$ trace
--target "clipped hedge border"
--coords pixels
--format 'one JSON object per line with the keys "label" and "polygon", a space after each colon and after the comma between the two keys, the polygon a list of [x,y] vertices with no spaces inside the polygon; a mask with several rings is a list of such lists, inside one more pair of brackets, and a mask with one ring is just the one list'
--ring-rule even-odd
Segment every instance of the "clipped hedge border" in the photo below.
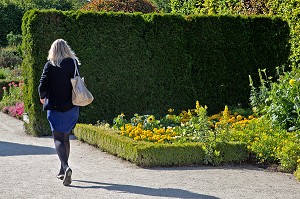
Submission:
{"label": "clipped hedge border", "polygon": [[[202,143],[167,144],[157,144],[131,140],[133,139],[118,135],[116,131],[86,124],[77,124],[73,134],[80,140],[97,147],[102,150],[127,160],[139,166],[147,167],[162,166],[179,166],[200,165],[204,165],[205,152]],[[218,143],[216,149],[221,152],[222,163],[239,163],[248,159],[248,155],[246,145],[242,143],[233,142],[227,143]]]}

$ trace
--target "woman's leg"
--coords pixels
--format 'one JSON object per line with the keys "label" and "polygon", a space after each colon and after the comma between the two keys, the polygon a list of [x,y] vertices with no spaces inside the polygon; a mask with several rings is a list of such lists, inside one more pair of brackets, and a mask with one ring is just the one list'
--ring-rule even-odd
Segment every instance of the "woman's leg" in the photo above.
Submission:
{"label": "woman's leg", "polygon": [[68,167],[68,161],[70,150],[69,133],[65,133],[55,132],[54,130],[53,134],[55,147],[58,155],[61,162],[61,169],[60,174],[62,170],[64,173]]}
{"label": "woman's leg", "polygon": [[[70,133],[66,134],[64,134],[64,142],[66,149],[67,156],[67,160],[69,159],[70,149],[70,144],[69,137]],[[64,174],[64,170],[62,165],[61,163],[61,167],[59,172],[58,175],[62,175]]]}

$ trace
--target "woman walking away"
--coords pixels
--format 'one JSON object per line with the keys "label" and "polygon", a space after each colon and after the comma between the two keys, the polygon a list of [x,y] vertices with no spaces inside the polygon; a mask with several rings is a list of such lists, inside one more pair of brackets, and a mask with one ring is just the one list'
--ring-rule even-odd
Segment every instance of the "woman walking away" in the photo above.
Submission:
{"label": "woman walking away", "polygon": [[52,44],[48,56],[48,61],[45,65],[42,73],[38,90],[41,102],[43,105],[43,110],[47,112],[47,118],[50,124],[50,125],[54,140],[55,148],[61,163],[60,170],[56,178],[63,180],[63,185],[67,186],[71,184],[72,180],[71,178],[72,172],[71,168],[69,166],[68,162],[70,151],[70,144],[69,139],[70,133],[77,123],[79,112],[79,107],[72,104],[72,87],[70,79],[74,77],[75,67],[75,61],[77,65],[81,64],[75,54],[68,45],[67,42],[62,39],[57,39]]}

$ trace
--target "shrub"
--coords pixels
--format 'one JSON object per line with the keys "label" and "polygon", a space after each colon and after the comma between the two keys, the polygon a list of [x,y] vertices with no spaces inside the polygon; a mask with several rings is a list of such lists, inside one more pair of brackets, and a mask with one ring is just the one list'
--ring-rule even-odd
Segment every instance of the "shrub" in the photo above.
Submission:
{"label": "shrub", "polygon": [[22,18],[24,10],[19,6],[15,4],[10,2],[8,3],[2,3],[1,1],[0,6],[0,46],[5,46],[9,43],[7,43],[7,39],[6,37],[11,31],[17,34],[21,34],[21,28]]}
{"label": "shrub", "polygon": [[5,48],[0,48],[0,67],[11,68],[11,69],[20,67],[22,62],[22,58],[19,55],[17,51],[16,47],[7,47]]}
{"label": "shrub", "polygon": [[161,12],[165,13],[169,13],[171,12],[170,1],[171,0],[150,0],[158,9]]}
{"label": "shrub", "polygon": [[10,72],[10,70],[9,69],[0,67],[0,79],[6,79],[6,76],[7,78]]}
{"label": "shrub", "polygon": [[217,143],[213,146],[206,146],[202,143],[197,142],[177,144],[156,144],[138,141],[119,135],[117,131],[101,126],[94,126],[82,124],[77,124],[74,133],[79,140],[84,141],[92,145],[99,147],[100,149],[130,161],[141,166],[165,166],[196,165],[211,164],[234,163],[238,163],[247,159],[248,155],[246,151],[244,143],[233,142],[227,143]]}
{"label": "shrub", "polygon": [[122,11],[127,12],[139,12],[146,13],[157,12],[157,10],[155,6],[150,2],[146,0],[93,0],[88,4],[83,7],[82,10],[89,11],[111,11],[118,12]]}
{"label": "shrub", "polygon": [[284,129],[288,129],[292,131],[300,128],[300,101],[299,97],[300,91],[300,69],[296,67],[292,67],[292,71],[286,71],[282,68],[278,68],[278,79],[273,82],[269,79],[273,79],[267,76],[266,72],[259,70],[261,84],[258,88],[254,87],[252,81],[250,85],[252,87],[250,100],[254,111],[258,114],[263,115],[267,115],[271,120],[274,125],[282,126]]}

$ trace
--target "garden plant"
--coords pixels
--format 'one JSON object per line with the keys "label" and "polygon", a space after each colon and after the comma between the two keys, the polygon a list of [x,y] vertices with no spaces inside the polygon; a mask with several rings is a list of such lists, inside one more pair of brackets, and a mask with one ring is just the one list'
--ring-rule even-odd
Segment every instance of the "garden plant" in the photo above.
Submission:
{"label": "garden plant", "polygon": [[204,143],[205,148],[215,154],[212,156],[216,158],[207,162],[218,165],[218,154],[221,151],[213,150],[217,142],[227,142],[234,141],[246,143],[249,154],[249,162],[257,162],[262,165],[278,165],[277,169],[286,172],[295,172],[300,163],[300,139],[299,130],[289,131],[276,124],[266,115],[260,115],[255,112],[251,113],[251,111],[242,109],[233,109],[231,112],[226,105],[224,109],[221,113],[208,116],[206,111],[207,107],[199,105],[197,100],[196,108],[187,111],[183,111],[178,115],[172,114],[173,109],[169,109],[169,114],[157,120],[153,115],[146,115],[140,116],[136,114],[130,119],[125,119],[124,113],[115,118],[113,128],[119,130],[120,135],[131,138],[136,141],[147,142],[152,142],[157,144],[166,143],[178,143],[199,142]]}

